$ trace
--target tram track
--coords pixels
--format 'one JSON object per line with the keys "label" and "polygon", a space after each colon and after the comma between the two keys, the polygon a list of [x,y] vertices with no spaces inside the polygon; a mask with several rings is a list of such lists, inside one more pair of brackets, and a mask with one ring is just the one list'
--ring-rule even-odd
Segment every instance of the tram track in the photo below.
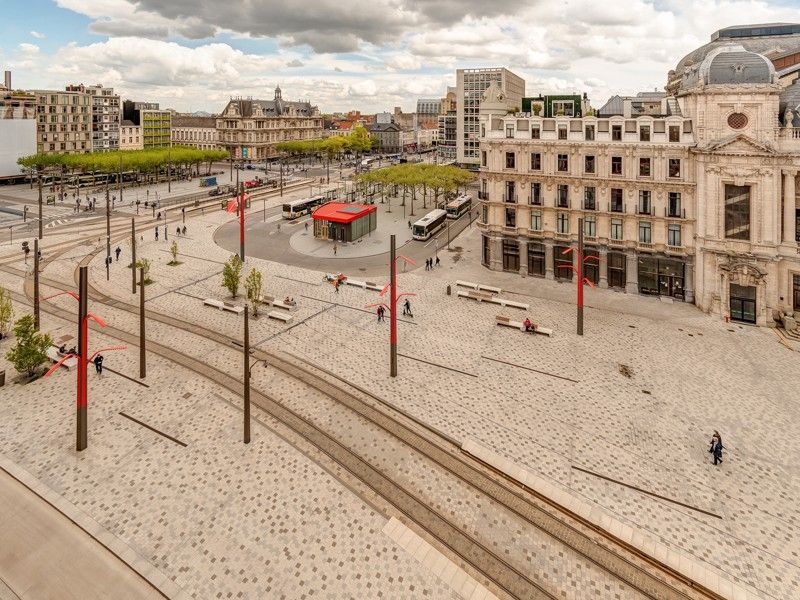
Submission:
{"label": "tram track", "polygon": [[[721,598],[638,551],[529,490],[524,490],[501,474],[462,454],[457,443],[363,389],[305,359],[277,350],[258,348],[252,352],[253,358],[263,360],[282,373],[311,387],[369,422],[482,494],[648,598],[658,599]],[[267,413],[311,443],[463,560],[481,573],[512,598],[556,598],[553,593],[475,538],[462,531],[462,527],[414,496],[330,433],[262,391],[254,388],[250,391],[253,402]],[[148,350],[213,381],[233,393],[242,394],[242,384],[238,379],[187,354],[148,339]],[[149,319],[219,344],[229,350],[238,341],[213,330],[154,311],[147,311]],[[90,284],[92,301],[138,316],[138,307],[100,292]],[[102,332],[132,345],[138,345],[138,335],[109,325]],[[42,303],[43,311],[72,320],[74,315],[49,303]],[[41,278],[40,283],[62,291],[72,287],[48,278]],[[77,266],[88,265],[100,249],[89,253]],[[25,278],[24,271],[6,266],[2,269]],[[31,286],[25,285],[25,294],[11,293],[26,301]]]}

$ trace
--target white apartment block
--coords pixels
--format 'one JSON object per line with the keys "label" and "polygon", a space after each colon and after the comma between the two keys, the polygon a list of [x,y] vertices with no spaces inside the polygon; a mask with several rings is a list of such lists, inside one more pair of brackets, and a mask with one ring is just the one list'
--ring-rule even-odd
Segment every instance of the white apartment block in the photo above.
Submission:
{"label": "white apartment block", "polygon": [[37,90],[33,92],[36,98],[37,134],[37,153],[42,154],[71,153],[89,153],[92,148],[92,131],[93,101],[92,96],[85,92],[76,91],[72,92],[60,91]]}
{"label": "white apartment block", "polygon": [[120,96],[115,94],[113,88],[108,88],[101,85],[86,86],[81,84],[67,86],[66,91],[81,92],[89,94],[92,98],[92,152],[107,152],[119,149],[121,111]]}
{"label": "white apartment block", "polygon": [[480,161],[479,146],[479,118],[482,95],[493,82],[501,89],[498,98],[509,109],[520,109],[525,91],[525,81],[505,68],[489,68],[485,69],[457,69],[456,100],[456,161],[460,164],[478,166]]}
{"label": "white apartment block", "polygon": [[573,280],[572,255],[562,252],[577,242],[578,218],[583,218],[586,254],[600,257],[586,263],[586,276],[599,286],[693,302],[703,311],[741,322],[770,326],[784,313],[800,310],[800,216],[797,187],[800,164],[800,79],[784,88],[770,60],[734,42],[713,47],[700,61],[687,67],[674,94],[664,99],[662,110],[633,115],[544,118],[527,114],[508,115],[501,88],[496,83],[484,93],[480,127],[482,263],[489,268],[549,279]]}
{"label": "white apartment block", "polygon": [[119,148],[122,150],[140,150],[144,148],[142,133],[142,127],[128,120],[122,120],[120,127],[120,143]]}

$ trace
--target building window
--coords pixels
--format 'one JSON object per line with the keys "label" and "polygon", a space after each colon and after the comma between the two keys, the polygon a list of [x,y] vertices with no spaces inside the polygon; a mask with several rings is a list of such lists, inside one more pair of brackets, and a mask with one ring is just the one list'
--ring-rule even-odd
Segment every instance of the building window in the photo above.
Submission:
{"label": "building window", "polygon": [[482,207],[482,222],[487,224],[488,220],[488,208],[489,207],[484,204]]}
{"label": "building window", "polygon": [[681,207],[681,192],[669,192],[668,197],[668,217],[676,217],[678,218],[682,216]]}
{"label": "building window", "polygon": [[619,253],[613,253],[609,252],[607,256],[607,278],[609,287],[616,288],[624,288],[626,284],[626,258],[625,254]]}
{"label": "building window", "polygon": [[560,212],[557,216],[557,232],[563,234],[569,234],[569,213]]}
{"label": "building window", "polygon": [[650,244],[652,239],[651,236],[651,223],[647,221],[639,221],[639,242],[642,243]]}
{"label": "building window", "polygon": [[531,139],[540,139],[540,129],[538,125],[531,127]]}
{"label": "building window", "polygon": [[591,174],[595,173],[595,156],[591,155],[587,155],[585,158],[585,162],[584,169],[585,173]]}
{"label": "building window", "polygon": [[557,185],[557,206],[561,208],[569,208],[569,189],[568,185],[562,184]]}
{"label": "building window", "polygon": [[573,269],[572,253],[570,252],[564,253],[570,249],[564,246],[554,246],[553,251],[554,272],[556,279],[561,279],[572,280],[573,276]]}
{"label": "building window", "polygon": [[596,210],[596,188],[592,186],[588,186],[584,188],[584,201],[583,206],[584,210]]}
{"label": "building window", "polygon": [[542,167],[541,166],[541,153],[531,153],[531,170],[536,171],[540,171]]}
{"label": "building window", "polygon": [[528,275],[545,276],[545,248],[543,244],[534,242],[528,244]]}
{"label": "building window", "polygon": [[612,136],[612,141],[621,141],[622,139],[622,126],[620,125],[612,125],[612,132],[611,130]]}
{"label": "building window", "polygon": [[514,129],[513,125],[507,125],[506,128],[506,138],[513,138],[514,136]]}
{"label": "building window", "polygon": [[622,157],[614,156],[611,159],[611,175],[622,175]]}
{"label": "building window", "polygon": [[747,116],[742,113],[732,113],[727,120],[728,125],[733,129],[741,129],[747,126],[748,120]]}
{"label": "building window", "polygon": [[610,234],[612,240],[623,240],[623,219],[611,219],[611,225]]}
{"label": "building window", "polygon": [[585,140],[588,141],[593,141],[595,138],[595,126],[593,125],[586,125],[585,128]]}
{"label": "building window", "polygon": [[503,262],[503,271],[519,271],[519,249],[518,242],[514,240],[507,240],[505,238],[502,242]]}
{"label": "building window", "polygon": [[542,216],[541,211],[537,210],[533,210],[535,211],[531,211],[531,222],[530,229],[533,231],[542,231]]}
{"label": "building window", "polygon": [[571,100],[567,101],[554,101],[552,104],[552,110],[554,115],[559,116],[565,116],[570,117],[574,116],[574,102]]}
{"label": "building window", "polygon": [[505,227],[516,227],[516,209],[512,208],[505,208]]}
{"label": "building window", "polygon": [[650,141],[651,137],[650,132],[650,126],[646,125],[642,125],[639,129],[639,137],[640,141],[644,141],[646,142]]}
{"label": "building window", "polygon": [[725,185],[725,237],[729,239],[750,240],[750,186],[745,186]]}
{"label": "building window", "polygon": [[669,128],[669,142],[680,142],[680,126],[675,125],[671,125]]}
{"label": "building window", "polygon": [[638,214],[649,215],[652,215],[651,208],[651,192],[648,190],[640,190],[639,193]]}
{"label": "building window", "polygon": [[487,152],[485,151],[481,151],[481,166],[486,167],[487,165]]}
{"label": "building window", "polygon": [[651,177],[651,158],[639,158],[639,177]]}
{"label": "building window", "polygon": [[516,202],[515,191],[515,183],[512,181],[506,181],[505,186],[506,190],[504,196],[504,201],[512,203]]}
{"label": "building window", "polygon": [[623,195],[623,190],[619,188],[611,188],[611,195],[610,212],[624,212]]}
{"label": "building window", "polygon": [[490,239],[486,236],[482,236],[483,243],[482,244],[482,259],[483,265],[488,266],[490,262]]}
{"label": "building window", "polygon": [[515,152],[505,152],[505,168],[510,169],[515,169]]}
{"label": "building window", "polygon": [[557,154],[557,171],[562,172],[568,172],[568,154]]}
{"label": "building window", "polygon": [[596,236],[596,218],[593,216],[585,216],[583,222],[584,236],[595,238]]}
{"label": "building window", "polygon": [[668,227],[668,245],[670,246],[681,247],[681,226],[677,224],[669,224]]}
{"label": "building window", "polygon": [[561,140],[566,140],[568,136],[567,126],[565,125],[559,125],[558,128],[558,139]]}
{"label": "building window", "polygon": [[680,178],[681,174],[681,160],[676,158],[669,158],[668,161],[668,176],[671,178]]}
{"label": "building window", "polygon": [[541,183],[537,182],[533,182],[531,185],[530,204],[535,205],[542,205],[541,187]]}

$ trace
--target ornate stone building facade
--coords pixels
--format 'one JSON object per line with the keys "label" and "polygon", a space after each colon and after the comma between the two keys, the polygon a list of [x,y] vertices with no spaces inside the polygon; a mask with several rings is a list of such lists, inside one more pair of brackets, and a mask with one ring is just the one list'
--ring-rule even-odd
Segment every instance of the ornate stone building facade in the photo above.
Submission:
{"label": "ornate stone building facade", "polygon": [[488,268],[550,278],[571,279],[573,275],[563,250],[577,241],[578,218],[583,218],[587,255],[599,255],[599,261],[589,261],[586,276],[601,287],[617,287],[633,293],[656,294],[695,303],[701,310],[739,321],[769,326],[780,314],[800,310],[800,264],[797,181],[800,164],[800,81],[783,88],[769,59],[732,43],[713,46],[701,61],[686,67],[674,93],[663,98],[660,110],[644,115],[572,118],[539,118],[527,114],[507,115],[496,85],[486,91],[481,107],[481,179],[483,262]]}
{"label": "ornate stone building facade", "polygon": [[309,102],[292,102],[283,100],[281,90],[278,86],[273,100],[231,99],[221,114],[217,117],[218,143],[223,149],[228,150],[233,158],[247,160],[263,160],[276,155],[275,146],[282,141],[316,139],[323,139],[323,118],[316,106],[312,106]]}

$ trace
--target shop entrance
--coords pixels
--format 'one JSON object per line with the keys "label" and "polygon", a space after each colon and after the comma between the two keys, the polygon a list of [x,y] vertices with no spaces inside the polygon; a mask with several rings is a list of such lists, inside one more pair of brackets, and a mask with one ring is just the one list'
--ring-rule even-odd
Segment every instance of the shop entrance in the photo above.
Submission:
{"label": "shop entrance", "polygon": [[730,283],[730,320],[754,324],[756,323],[756,287],[752,286],[742,286]]}

